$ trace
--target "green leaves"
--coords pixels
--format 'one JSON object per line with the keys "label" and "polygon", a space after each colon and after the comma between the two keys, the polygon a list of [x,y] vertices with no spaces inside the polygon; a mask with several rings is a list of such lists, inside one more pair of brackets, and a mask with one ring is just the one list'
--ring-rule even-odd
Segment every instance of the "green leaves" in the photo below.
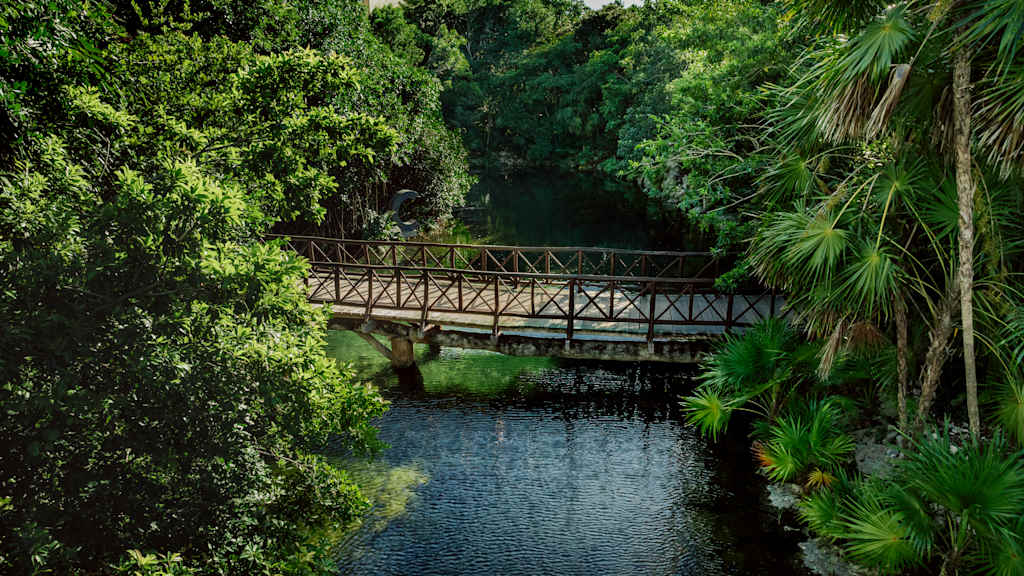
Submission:
{"label": "green leaves", "polygon": [[719,435],[726,427],[733,408],[725,403],[719,395],[709,390],[698,390],[695,394],[683,398],[682,405],[689,423],[698,427],[702,435],[709,436],[716,441]]}
{"label": "green leaves", "polygon": [[824,33],[845,33],[856,29],[876,16],[886,5],[884,1],[878,0],[853,0],[845,2],[838,2],[831,0],[788,0],[786,4],[788,11],[787,15],[796,23]]}
{"label": "green leaves", "polygon": [[893,508],[869,488],[864,490],[848,503],[848,507],[841,520],[842,536],[846,542],[844,548],[851,558],[864,565],[877,568],[884,573],[896,574],[911,566],[920,562],[920,557],[910,541],[910,534],[901,512]]}
{"label": "green leaves", "polygon": [[811,472],[815,469],[834,473],[840,469],[854,449],[853,440],[841,431],[839,406],[829,399],[791,406],[787,413],[769,426],[767,438],[760,448],[760,458],[765,472],[772,480],[784,482],[793,481]]}
{"label": "green leaves", "polygon": [[857,36],[853,37],[843,49],[839,58],[828,72],[837,81],[848,83],[865,76],[871,83],[876,83],[888,76],[891,66],[899,61],[903,57],[908,46],[915,38],[915,32],[905,18],[903,7],[898,5],[886,11],[884,15],[868,24]]}
{"label": "green leaves", "polygon": [[886,248],[864,244],[860,249],[858,256],[845,267],[841,284],[833,295],[834,303],[845,309],[851,310],[854,316],[860,318],[887,318],[891,315],[894,297],[900,290],[901,281],[899,277],[899,270]]}

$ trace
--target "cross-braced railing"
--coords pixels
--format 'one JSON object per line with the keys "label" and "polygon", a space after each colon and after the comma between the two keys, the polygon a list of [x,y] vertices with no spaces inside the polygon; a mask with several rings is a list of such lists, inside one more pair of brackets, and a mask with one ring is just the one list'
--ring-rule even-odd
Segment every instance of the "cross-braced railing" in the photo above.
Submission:
{"label": "cross-braced railing", "polygon": [[363,241],[294,236],[285,238],[285,245],[310,260],[311,274],[307,281],[312,302],[359,308],[368,319],[377,311],[418,311],[420,325],[463,317],[488,317],[495,335],[500,331],[503,319],[525,319],[543,322],[545,326],[563,328],[569,341],[577,330],[643,335],[650,344],[657,337],[683,333],[720,332],[752,324],[763,318],[781,313],[780,297],[753,284],[728,293],[714,288],[718,273],[730,269],[730,261],[705,252],[679,252],[570,248],[455,245],[434,243]]}

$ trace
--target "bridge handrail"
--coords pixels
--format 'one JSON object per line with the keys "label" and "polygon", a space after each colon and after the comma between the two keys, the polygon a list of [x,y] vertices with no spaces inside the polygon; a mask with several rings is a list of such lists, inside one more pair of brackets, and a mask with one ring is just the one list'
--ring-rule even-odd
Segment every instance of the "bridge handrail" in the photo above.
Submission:
{"label": "bridge handrail", "polygon": [[524,272],[490,271],[470,270],[451,268],[398,265],[370,265],[359,263],[341,263],[333,261],[309,261],[313,268],[318,266],[343,268],[366,269],[381,271],[424,272],[466,276],[499,277],[503,279],[546,280],[555,282],[574,280],[578,281],[607,283],[612,281],[623,284],[645,284],[654,283],[660,285],[672,284],[689,286],[696,285],[714,286],[715,278],[680,278],[664,277],[555,274]]}
{"label": "bridge handrail", "polygon": [[[432,314],[450,313],[491,317],[492,336],[499,335],[502,316],[565,322],[566,342],[572,341],[577,322],[635,323],[646,328],[646,341],[653,347],[657,326],[721,326],[726,332],[734,327],[748,325],[753,319],[775,315],[777,294],[760,286],[748,285],[723,291],[715,289],[716,276],[700,276],[718,265],[719,260],[698,261],[698,276],[671,276],[687,272],[686,256],[712,257],[711,253],[661,252],[673,258],[668,264],[647,259],[618,260],[618,250],[594,250],[613,257],[599,262],[582,260],[579,249],[561,249],[576,254],[563,262],[549,255],[558,248],[539,248],[544,265],[532,255],[524,255],[530,248],[506,247],[510,254],[497,256],[485,246],[449,244],[360,241],[303,236],[272,236],[287,239],[283,247],[308,258],[311,273],[305,280],[311,302],[360,308],[362,317],[369,320],[376,309],[415,311],[424,330]],[[637,262],[644,262],[661,275],[615,275],[617,262],[629,273],[648,270]],[[351,250],[344,246],[384,246],[386,251]],[[583,274],[584,268],[608,270],[614,274]],[[440,255],[428,252],[427,246],[445,250]],[[454,251],[459,248],[471,251],[469,257]],[[657,253],[630,250],[631,254],[649,255]],[[526,271],[519,270],[521,263],[528,267]],[[451,266],[457,262],[468,268]],[[411,253],[397,248],[412,248]]]}
{"label": "bridge handrail", "polygon": [[317,264],[336,263],[389,266],[407,265],[420,268],[469,270],[477,272],[528,273],[581,276],[601,276],[625,278],[717,278],[723,269],[730,269],[736,254],[715,255],[709,252],[687,252],[624,250],[602,248],[532,247],[359,240],[349,240],[297,235],[270,235],[269,239],[281,239],[293,250]]}
{"label": "bridge handrail", "polygon": [[446,243],[414,241],[370,240],[342,239],[307,235],[279,234],[266,234],[265,238],[278,238],[303,241],[310,240],[323,241],[341,244],[381,246],[389,246],[393,245],[413,247],[421,246],[443,248],[456,248],[474,250],[486,249],[491,250],[530,252],[546,251],[553,252],[615,253],[617,255],[639,255],[681,257],[707,257],[713,259],[720,259],[739,256],[743,253],[731,252],[716,254],[710,251],[673,251],[625,249],[598,247],[548,246],[526,246]]}

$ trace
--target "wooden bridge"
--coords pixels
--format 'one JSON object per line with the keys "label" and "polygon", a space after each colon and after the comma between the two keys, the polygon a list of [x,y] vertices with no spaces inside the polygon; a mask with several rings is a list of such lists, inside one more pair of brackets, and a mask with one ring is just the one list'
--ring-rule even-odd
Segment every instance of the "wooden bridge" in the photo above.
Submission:
{"label": "wooden bridge", "polygon": [[[783,312],[782,297],[749,283],[726,293],[715,288],[717,277],[732,267],[733,256],[718,257],[708,252],[669,252],[567,247],[533,247],[348,240],[301,236],[273,236],[284,246],[308,258],[311,268],[306,282],[311,302],[331,307],[333,327],[356,331],[399,366],[412,363],[412,341],[434,345],[487,349],[513,355],[535,355],[583,358],[692,362],[720,335]],[[370,334],[391,337],[391,350]]]}

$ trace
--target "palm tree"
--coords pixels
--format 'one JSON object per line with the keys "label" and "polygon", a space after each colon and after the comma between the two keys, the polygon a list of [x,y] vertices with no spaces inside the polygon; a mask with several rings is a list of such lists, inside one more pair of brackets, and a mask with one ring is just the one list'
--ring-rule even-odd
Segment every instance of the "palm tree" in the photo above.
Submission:
{"label": "palm tree", "polygon": [[[782,93],[782,105],[776,117],[778,134],[789,147],[800,147],[816,140],[836,145],[900,139],[904,144],[930,141],[929,150],[944,158],[955,174],[958,214],[958,273],[950,276],[943,294],[931,308],[933,320],[918,414],[919,423],[928,412],[952,330],[955,307],[948,304],[959,299],[970,429],[977,434],[980,428],[975,365],[974,294],[974,213],[978,159],[972,151],[1006,177],[1019,167],[1024,156],[1024,63],[1017,61],[1024,21],[1024,4],[1016,0],[940,1],[906,1],[889,5],[877,0],[789,0],[790,14],[806,29],[811,30],[816,48],[809,54],[804,73]],[[901,302],[905,294],[895,290],[888,294],[890,301]],[[896,317],[899,331],[905,323],[898,304]],[[921,112],[935,110],[931,118]],[[981,97],[972,101],[975,89]]]}

